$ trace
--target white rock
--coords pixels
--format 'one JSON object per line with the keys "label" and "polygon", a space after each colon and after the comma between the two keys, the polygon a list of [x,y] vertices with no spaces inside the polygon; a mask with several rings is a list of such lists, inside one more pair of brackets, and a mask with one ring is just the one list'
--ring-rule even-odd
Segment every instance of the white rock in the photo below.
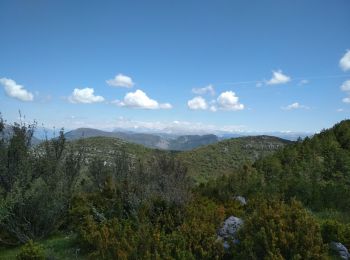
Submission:
{"label": "white rock", "polygon": [[242,205],[246,205],[247,203],[246,199],[244,198],[246,197],[240,196],[235,196],[234,199],[240,203]]}
{"label": "white rock", "polygon": [[235,238],[238,230],[243,224],[243,220],[239,218],[232,216],[231,216],[225,220],[222,227],[218,230],[218,240],[222,241],[223,243],[224,248],[227,249],[230,247],[230,242],[236,243],[238,242]]}
{"label": "white rock", "polygon": [[350,256],[350,255],[347,249],[342,243],[338,242],[332,242],[330,243],[331,249],[332,249],[338,253],[341,259],[348,260],[349,260]]}

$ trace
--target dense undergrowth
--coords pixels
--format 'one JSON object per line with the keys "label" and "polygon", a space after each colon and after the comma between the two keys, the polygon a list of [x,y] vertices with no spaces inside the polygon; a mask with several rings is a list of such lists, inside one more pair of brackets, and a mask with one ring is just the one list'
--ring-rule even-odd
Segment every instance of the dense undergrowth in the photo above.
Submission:
{"label": "dense undergrowth", "polygon": [[[44,258],[57,259],[81,258],[102,259],[317,259],[329,259],[328,242],[339,241],[350,248],[350,121],[345,121],[313,137],[288,145],[269,156],[258,160],[252,164],[248,162],[230,174],[209,180],[201,185],[195,186],[182,163],[172,153],[152,153],[146,160],[121,147],[108,154],[108,163],[103,155],[90,156],[84,140],[68,146],[62,131],[57,138],[43,142],[40,146],[34,148],[29,144],[36,125],[16,124],[12,126],[13,135],[5,136],[3,120],[0,125],[0,228],[0,257],[24,259],[23,254],[41,254]],[[217,233],[224,220],[231,216],[241,217],[245,225],[238,231],[236,239],[231,241],[229,249],[225,249]],[[248,205],[241,205],[234,196],[243,196],[248,200]]]}

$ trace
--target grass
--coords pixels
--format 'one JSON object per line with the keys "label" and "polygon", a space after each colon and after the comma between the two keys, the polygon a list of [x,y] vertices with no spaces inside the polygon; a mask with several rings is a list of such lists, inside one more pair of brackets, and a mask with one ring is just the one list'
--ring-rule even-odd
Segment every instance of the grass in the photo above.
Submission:
{"label": "grass", "polygon": [[[76,239],[76,235],[72,234],[59,234],[52,236],[47,239],[40,241],[35,241],[44,247],[45,254],[48,259],[72,260],[75,259],[86,259],[87,256],[82,253],[80,249]],[[5,260],[9,260],[16,259],[16,256],[19,254],[21,246],[16,247],[7,249],[0,248],[0,259]]]}

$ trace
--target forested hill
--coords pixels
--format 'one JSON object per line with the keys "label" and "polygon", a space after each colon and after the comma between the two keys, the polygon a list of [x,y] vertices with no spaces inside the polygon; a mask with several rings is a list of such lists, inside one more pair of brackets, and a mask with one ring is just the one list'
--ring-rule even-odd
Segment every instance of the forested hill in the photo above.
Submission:
{"label": "forested hill", "polygon": [[253,162],[260,158],[261,158],[274,152],[288,144],[293,142],[279,138],[270,136],[251,136],[249,137],[242,137],[230,139],[206,146],[201,147],[193,150],[180,153],[177,156],[184,164],[188,169],[189,175],[199,182],[204,182],[210,179],[234,172],[236,170],[242,166],[245,162]]}
{"label": "forested hill", "polygon": [[109,132],[96,129],[88,128],[79,128],[65,133],[65,138],[70,141],[72,141],[84,138],[95,137],[105,137],[118,138],[131,143],[143,145],[149,148],[168,150],[184,151],[199,147],[199,146],[206,145],[218,142],[219,138],[215,135],[211,134],[203,135],[184,135],[176,136],[161,134],[140,133],[130,132],[123,132],[117,131]]}
{"label": "forested hill", "polygon": [[288,146],[272,155],[256,162],[255,167],[264,177],[266,181],[270,186],[270,190],[288,198],[288,197],[295,196],[306,205],[310,207],[318,210],[326,208],[334,208],[349,212],[350,210],[350,120],[344,120],[328,130],[324,130],[312,138],[305,138],[304,140]]}

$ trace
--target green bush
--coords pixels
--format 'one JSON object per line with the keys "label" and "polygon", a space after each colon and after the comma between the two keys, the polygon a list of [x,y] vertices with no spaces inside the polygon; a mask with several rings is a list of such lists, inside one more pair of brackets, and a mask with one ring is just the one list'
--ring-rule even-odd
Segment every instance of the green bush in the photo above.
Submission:
{"label": "green bush", "polygon": [[44,251],[41,245],[38,244],[33,242],[34,241],[30,240],[21,248],[19,255],[18,253],[17,258],[19,260],[41,260],[45,259]]}
{"label": "green bush", "polygon": [[350,244],[350,224],[346,225],[335,220],[327,220],[321,224],[321,229],[323,241],[326,243],[329,243],[333,241],[336,242],[341,242],[349,248]]}
{"label": "green bush", "polygon": [[276,200],[269,201],[262,200],[251,202],[250,206],[253,211],[245,221],[243,228],[239,231],[238,238],[239,242],[234,248],[236,257],[240,259],[321,259],[325,258],[325,248],[323,244],[319,225],[309,212],[302,207],[301,203],[293,200],[289,204]]}

